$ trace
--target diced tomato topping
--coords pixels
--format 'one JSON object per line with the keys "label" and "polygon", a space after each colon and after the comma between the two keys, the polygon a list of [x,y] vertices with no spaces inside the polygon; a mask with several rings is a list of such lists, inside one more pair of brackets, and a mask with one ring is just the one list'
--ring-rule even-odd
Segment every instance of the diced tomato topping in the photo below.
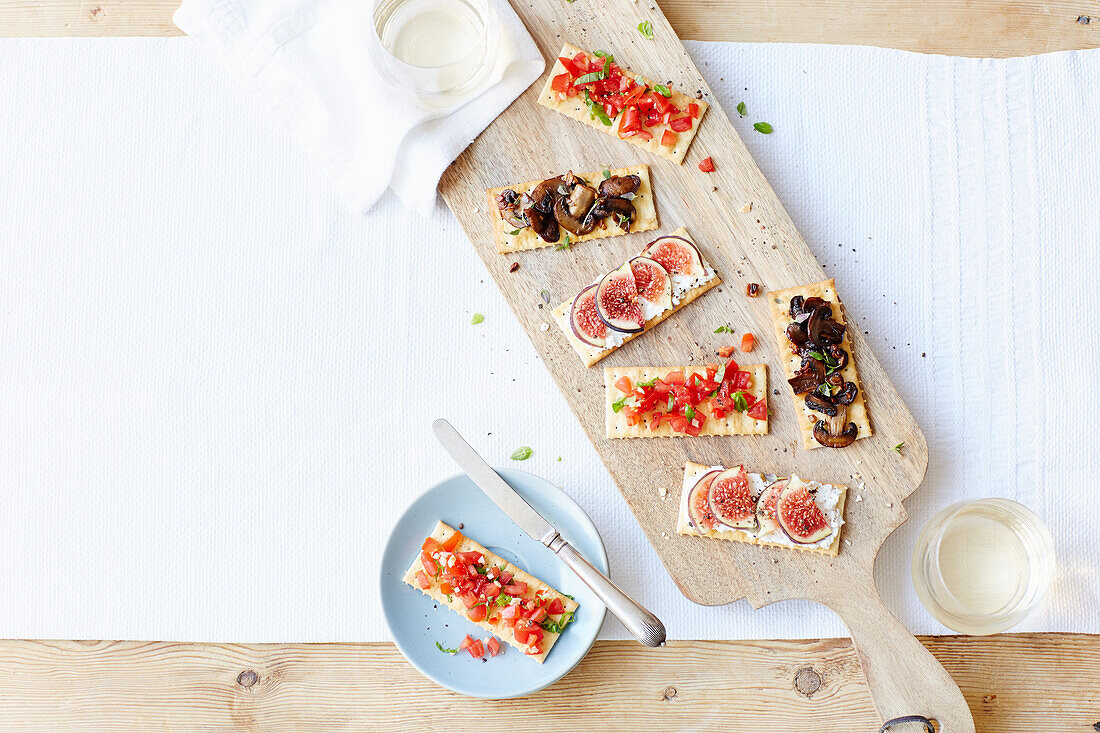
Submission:
{"label": "diced tomato topping", "polygon": [[755,336],[750,332],[744,334],[741,341],[740,348],[742,352],[750,352],[753,350],[755,342]]}
{"label": "diced tomato topping", "polygon": [[712,158],[708,156],[701,161],[698,166],[701,171],[706,173],[713,172],[715,168]]}
{"label": "diced tomato topping", "polygon": [[700,111],[699,105],[695,103],[688,103],[688,112],[690,116],[697,119],[699,117]]}
{"label": "diced tomato topping", "polygon": [[521,644],[527,644],[531,633],[532,625],[529,621],[524,620],[517,621],[513,630],[513,635],[517,642]]}
{"label": "diced tomato topping", "polygon": [[505,593],[514,596],[523,595],[527,590],[527,584],[522,581],[513,581],[512,583],[505,585],[503,589]]}
{"label": "diced tomato topping", "polygon": [[487,606],[484,604],[479,604],[469,609],[467,614],[470,619],[475,622],[479,622],[485,619],[487,614]]}
{"label": "diced tomato topping", "polygon": [[496,585],[495,583],[489,582],[484,587],[482,591],[483,595],[490,599],[495,599],[501,594],[501,587]]}
{"label": "diced tomato topping", "polygon": [[431,583],[429,577],[422,571],[417,571],[415,575],[421,589],[426,589],[430,587]]}
{"label": "diced tomato topping", "polygon": [[674,146],[678,140],[678,136],[670,130],[665,130],[662,134],[661,141],[661,145],[668,147]]}
{"label": "diced tomato topping", "polygon": [[509,619],[513,619],[517,617],[520,613],[520,607],[517,605],[508,605],[502,610],[501,615],[504,618]]}
{"label": "diced tomato topping", "polygon": [[746,412],[747,415],[752,418],[758,420],[767,420],[767,407],[766,400],[761,399],[755,402]]}
{"label": "diced tomato topping", "polygon": [[558,92],[567,92],[571,85],[570,82],[570,74],[568,72],[555,76],[552,81],[551,86],[552,90]]}
{"label": "diced tomato topping", "polygon": [[615,384],[616,388],[625,393],[631,392],[633,388],[631,378],[624,376],[618,379]]}
{"label": "diced tomato topping", "polygon": [[540,606],[528,613],[528,618],[535,623],[540,623],[547,618],[547,612],[545,608]]}
{"label": "diced tomato topping", "polygon": [[468,565],[476,565],[484,561],[484,554],[477,552],[458,552],[454,554],[460,561]]}
{"label": "diced tomato topping", "polygon": [[472,640],[472,642],[466,647],[470,654],[475,659],[479,659],[483,657],[485,653],[484,646],[481,640]]}
{"label": "diced tomato topping", "polygon": [[684,132],[692,128],[693,123],[693,119],[689,116],[673,119],[668,123],[672,130],[676,132]]}
{"label": "diced tomato topping", "polygon": [[430,555],[444,550],[443,545],[433,538],[428,536],[425,540],[422,546],[422,550]]}
{"label": "diced tomato topping", "polygon": [[547,605],[547,610],[549,614],[554,615],[560,614],[564,612],[564,604],[560,598],[555,598]]}
{"label": "diced tomato topping", "polygon": [[443,594],[448,595],[452,594],[454,590],[452,585],[447,582],[442,582],[440,585],[440,589]]}
{"label": "diced tomato topping", "polygon": [[494,637],[490,637],[485,644],[490,656],[494,657],[500,654],[502,650],[500,642]]}
{"label": "diced tomato topping", "polygon": [[457,531],[454,534],[442,543],[442,549],[449,552],[453,551],[457,546],[463,537],[463,535]]}
{"label": "diced tomato topping", "polygon": [[537,655],[542,654],[541,645],[537,644],[529,645],[524,654],[531,655]]}
{"label": "diced tomato topping", "polygon": [[420,557],[421,563],[424,571],[429,575],[434,576],[439,570],[438,565],[426,551],[422,551]]}
{"label": "diced tomato topping", "polygon": [[500,582],[504,585],[507,585],[511,583],[513,578],[512,574],[506,571],[502,571],[499,577]]}

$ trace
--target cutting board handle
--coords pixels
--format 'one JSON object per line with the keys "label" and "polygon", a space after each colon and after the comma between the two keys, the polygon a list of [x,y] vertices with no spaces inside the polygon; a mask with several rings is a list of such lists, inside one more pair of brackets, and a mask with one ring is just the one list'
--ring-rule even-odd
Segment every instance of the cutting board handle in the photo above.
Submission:
{"label": "cutting board handle", "polygon": [[958,686],[939,662],[903,625],[886,607],[874,585],[873,574],[869,574],[870,591],[862,594],[849,586],[847,592],[823,601],[842,617],[849,629],[876,708],[884,720],[915,714],[935,719],[942,733],[975,733],[975,725],[969,707]]}

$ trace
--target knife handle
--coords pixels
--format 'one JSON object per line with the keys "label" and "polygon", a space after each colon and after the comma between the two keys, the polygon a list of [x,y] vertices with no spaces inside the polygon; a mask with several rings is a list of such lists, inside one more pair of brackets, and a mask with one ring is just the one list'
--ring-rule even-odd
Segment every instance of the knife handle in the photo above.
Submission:
{"label": "knife handle", "polygon": [[624,592],[586,559],[571,545],[563,540],[559,548],[552,547],[563,561],[594,593],[640,643],[652,647],[660,646],[665,642],[666,632],[663,623],[652,613]]}

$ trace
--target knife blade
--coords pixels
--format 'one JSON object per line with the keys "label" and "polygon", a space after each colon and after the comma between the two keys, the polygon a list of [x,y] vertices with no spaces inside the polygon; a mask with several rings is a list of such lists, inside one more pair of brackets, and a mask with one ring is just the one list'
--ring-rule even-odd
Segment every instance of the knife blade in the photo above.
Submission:
{"label": "knife blade", "polygon": [[507,515],[523,530],[557,554],[562,560],[595,594],[624,625],[640,643],[650,646],[659,646],[664,643],[666,634],[664,625],[657,617],[623,591],[579,553],[550,523],[529,504],[474,450],[448,421],[441,418],[433,421],[433,431],[440,443],[474,483]]}

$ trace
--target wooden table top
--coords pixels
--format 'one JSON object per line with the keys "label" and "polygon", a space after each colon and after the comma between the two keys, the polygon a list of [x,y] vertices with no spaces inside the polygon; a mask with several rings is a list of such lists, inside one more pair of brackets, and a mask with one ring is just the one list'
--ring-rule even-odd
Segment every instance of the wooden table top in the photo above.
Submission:
{"label": "wooden table top", "polygon": [[[145,642],[0,641],[0,728],[27,732],[196,730],[331,731],[354,729],[452,731],[456,719],[469,731],[499,731],[501,718],[524,721],[537,714],[541,729],[623,731],[720,729],[757,732],[801,730],[820,732],[874,731],[879,724],[853,649],[847,639],[795,641],[677,642],[655,651],[629,642],[599,642],[577,669],[553,687],[522,700],[494,702],[466,699],[434,686],[409,666],[390,643],[246,645]],[[797,0],[662,0],[662,8],[681,37],[692,40],[858,44],[955,55],[1002,57],[1100,46],[1100,0],[828,0],[812,4]],[[1100,636],[1076,634],[1005,634],[988,637],[920,637],[963,689],[979,731],[1100,731]],[[169,36],[181,33],[170,21],[178,0],[1,0],[0,36]]]}

